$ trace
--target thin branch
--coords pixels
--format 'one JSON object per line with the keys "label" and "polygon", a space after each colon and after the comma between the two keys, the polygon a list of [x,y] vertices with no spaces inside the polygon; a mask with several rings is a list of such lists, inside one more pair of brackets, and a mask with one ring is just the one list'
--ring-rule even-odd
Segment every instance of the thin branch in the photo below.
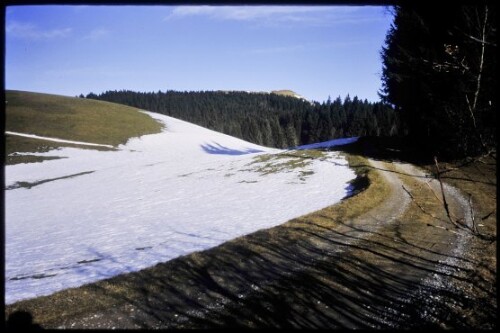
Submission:
{"label": "thin branch", "polygon": [[[478,162],[484,164],[488,164],[482,160],[496,153],[496,148],[494,147],[490,149],[485,153],[477,157],[473,158],[470,159],[460,165],[456,167],[448,167],[440,172],[441,174],[442,175],[448,172],[453,171],[459,170],[464,167],[469,165],[472,163]],[[467,178],[472,181],[471,177]]]}
{"label": "thin branch", "polygon": [[449,207],[445,196],[444,189],[442,181],[440,177],[440,173],[437,157],[434,157],[435,164],[437,172],[436,173],[437,178],[440,184],[441,191],[442,197],[442,202],[444,206],[447,216],[451,223],[456,227],[458,227],[458,226],[455,221],[451,218]]}
{"label": "thin branch", "polygon": [[[466,93],[465,96],[467,104],[470,114],[473,124],[474,129],[479,138],[481,145],[483,148],[483,149],[487,151],[487,148],[485,144],[481,134],[477,127],[476,123],[475,114],[474,116],[475,109],[475,105],[473,106],[470,105],[470,102],[468,97]],[[478,94],[478,90],[476,90],[474,104],[476,101],[476,99]],[[477,87],[479,90],[479,83],[478,81],[478,87]],[[478,75],[479,79],[480,79],[480,74]]]}
{"label": "thin branch", "polygon": [[477,81],[476,89],[473,103],[472,108],[475,112],[479,94],[481,82],[481,78],[483,70],[484,60],[485,46],[486,28],[488,16],[488,6],[485,6],[484,22],[483,23],[481,46],[481,55],[479,67],[479,71]]}
{"label": "thin branch", "polygon": [[452,230],[445,227],[433,225],[429,223],[427,223],[427,226],[431,226],[437,228],[443,229],[450,232],[457,234],[461,234],[460,233]]}
{"label": "thin branch", "polygon": [[490,217],[494,212],[495,214],[496,209],[495,209],[480,219],[484,220],[483,221]]}
{"label": "thin branch", "polygon": [[476,223],[475,218],[472,202],[472,196],[473,195],[469,194],[469,203],[470,211],[472,222],[472,229],[475,234],[479,234]]}
{"label": "thin branch", "polygon": [[496,47],[498,45],[495,43],[491,42],[484,40],[484,41],[478,38],[471,35],[466,34],[464,33],[465,36],[477,42],[482,43]]}
{"label": "thin branch", "polygon": [[475,114],[481,86],[481,80],[483,71],[484,61],[485,48],[486,36],[486,28],[488,21],[488,6],[485,6],[484,18],[482,28],[481,53],[478,71],[476,83],[476,89],[474,93],[474,98],[471,106],[467,93],[465,96],[467,104],[473,124],[474,129],[479,138],[482,148],[486,151],[488,150],[485,144],[481,134],[477,128]]}
{"label": "thin branch", "polygon": [[468,108],[470,112],[471,117],[473,121],[473,125],[476,130],[477,130],[476,121],[475,119],[473,107],[471,105],[467,94],[465,94],[465,96]]}
{"label": "thin branch", "polygon": [[424,214],[428,215],[437,220],[439,220],[445,222],[447,221],[444,221],[437,216],[427,211],[423,206],[419,204],[415,197],[414,197],[408,189],[407,190],[403,184],[402,187],[406,193],[407,193],[415,204]]}
{"label": "thin branch", "polygon": [[[426,184],[434,195],[437,200],[441,203],[444,204],[444,203],[438,196],[434,190],[430,185],[429,182],[426,182]],[[450,212],[450,214],[454,219],[459,220],[459,218]]]}
{"label": "thin branch", "polygon": [[439,202],[443,203],[442,201],[437,195],[430,185],[429,182],[426,182],[426,184],[434,195]]}
{"label": "thin branch", "polygon": [[410,197],[413,201],[415,201],[416,204],[418,205],[418,204],[415,199],[411,193],[408,189],[407,190],[403,184],[402,187],[405,191]]}

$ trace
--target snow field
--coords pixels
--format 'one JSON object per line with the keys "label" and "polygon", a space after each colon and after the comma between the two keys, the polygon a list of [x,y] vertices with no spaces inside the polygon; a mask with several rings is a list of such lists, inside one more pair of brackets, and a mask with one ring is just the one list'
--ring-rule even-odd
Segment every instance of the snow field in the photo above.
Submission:
{"label": "snow field", "polygon": [[[242,235],[281,224],[291,219],[325,207],[339,201],[346,195],[347,182],[356,176],[347,166],[347,162],[333,152],[325,152],[324,158],[312,160],[310,164],[301,168],[287,169],[264,175],[257,169],[267,162],[254,163],[259,154],[277,154],[285,151],[263,147],[166,116],[147,112],[150,116],[166,124],[164,132],[132,139],[116,151],[97,151],[72,148],[66,148],[38,154],[44,156],[59,156],[67,158],[27,164],[10,165],[5,168],[6,188],[18,182],[32,182],[74,175],[74,177],[46,182],[28,189],[23,187],[5,191],[6,252],[5,271],[6,303],[49,294],[66,288],[75,287],[123,273],[135,271],[196,251],[203,250]],[[90,170],[94,173],[76,175]],[[305,178],[300,171],[307,171]]]}

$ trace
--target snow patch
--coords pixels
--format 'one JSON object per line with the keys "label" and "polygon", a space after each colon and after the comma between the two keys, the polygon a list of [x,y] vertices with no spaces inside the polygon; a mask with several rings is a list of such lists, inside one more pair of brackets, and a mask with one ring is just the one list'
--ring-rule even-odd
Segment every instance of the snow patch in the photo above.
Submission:
{"label": "snow patch", "polygon": [[[298,168],[263,174],[257,170],[266,164],[254,158],[262,154],[273,154],[285,151],[260,146],[167,116],[145,112],[165,125],[163,132],[131,139],[114,151],[98,151],[66,147],[58,150],[56,155],[67,158],[27,164],[7,165],[5,169],[5,187],[22,182],[38,183],[30,189],[21,187],[5,191],[5,302],[9,304],[24,299],[50,294],[63,289],[78,286],[124,273],[135,271],[194,252],[210,248],[237,237],[281,224],[291,219],[336,203],[346,195],[346,184],[356,176],[348,167],[345,159],[335,152],[324,152],[324,156]],[[53,152],[37,153],[41,156],[53,154]],[[64,176],[82,174],[71,179]],[[305,180],[296,182],[301,176]],[[90,169],[93,173],[83,174]]]}
{"label": "snow patch", "polygon": [[32,134],[28,134],[10,131],[6,131],[5,133],[11,135],[24,137],[43,140],[48,141],[66,143],[74,144],[78,145],[95,146],[113,148],[113,146],[112,145],[100,144],[91,143],[78,141],[67,140],[36,135]]}

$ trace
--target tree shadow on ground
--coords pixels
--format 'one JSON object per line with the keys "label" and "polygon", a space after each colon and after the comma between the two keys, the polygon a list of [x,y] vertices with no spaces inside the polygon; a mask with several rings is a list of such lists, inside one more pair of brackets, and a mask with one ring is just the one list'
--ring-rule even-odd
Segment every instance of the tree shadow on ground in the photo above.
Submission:
{"label": "tree shadow on ground", "polygon": [[[461,168],[469,166],[474,167],[478,159],[471,157],[455,160],[442,156],[427,149],[423,149],[416,143],[407,137],[373,137],[367,136],[361,137],[353,143],[330,148],[331,150],[345,152],[351,154],[388,162],[398,162],[409,163],[421,166],[425,166],[434,165],[434,156],[438,157],[439,163],[452,162],[456,168]],[[495,161],[494,163],[482,162],[484,164],[496,169],[496,151],[490,153]],[[462,178],[448,177],[452,179],[477,182],[477,180],[473,180],[469,178],[461,177]],[[496,186],[496,181],[492,179],[487,180],[482,183]],[[446,173],[452,171],[453,169],[441,170],[442,177],[446,178]],[[482,173],[476,166],[477,172]]]}
{"label": "tree shadow on ground", "polygon": [[[486,281],[467,268],[471,260],[458,257],[447,263],[448,252],[428,248],[418,244],[417,237],[403,240],[381,234],[377,240],[366,236],[377,233],[341,223],[338,229],[317,225],[311,226],[307,219],[296,219],[290,227],[280,229],[280,235],[267,231],[260,231],[239,240],[231,241],[210,250],[185,256],[142,271],[108,280],[106,287],[99,283],[92,286],[95,292],[115,300],[122,310],[133,308],[133,315],[127,317],[138,328],[227,328],[234,327],[261,328],[425,328],[429,327],[466,328],[493,328],[496,324],[496,310],[495,291],[491,289],[492,281]],[[445,278],[458,280],[481,291],[475,299],[463,290],[455,290],[443,283]],[[127,285],[130,289],[127,293],[117,292],[109,285]],[[424,277],[430,277],[433,283],[422,283]],[[474,316],[466,317],[473,310]]]}
{"label": "tree shadow on ground", "polygon": [[[358,141],[345,145],[332,147],[331,150],[338,151],[386,162],[395,162],[410,163],[421,167],[429,171],[431,177],[436,178],[437,173],[435,167],[434,156],[428,151],[418,149],[418,146],[410,142],[408,138],[392,137],[361,137]],[[491,155],[490,161],[481,161],[482,165],[491,170],[487,176],[478,166],[477,158],[467,158],[460,160],[450,161],[452,168],[447,168],[442,165],[439,174],[441,179],[445,181],[460,181],[491,186],[496,188],[497,182],[491,176],[491,174],[496,175],[496,152]],[[352,169],[360,168],[366,168],[420,178],[428,178],[425,176],[415,175],[393,170],[384,169],[380,169],[367,164],[350,165]],[[458,169],[462,170],[463,176],[455,176],[448,174]],[[438,163],[446,165],[447,160],[443,160]],[[473,171],[463,171],[466,169],[472,169]]]}
{"label": "tree shadow on ground", "polygon": [[405,162],[420,165],[433,163],[434,154],[428,150],[424,149],[407,137],[375,137],[368,136],[364,137],[360,137],[356,142],[340,146],[331,147],[332,150],[346,152],[351,154],[358,155],[369,158],[391,162]]}

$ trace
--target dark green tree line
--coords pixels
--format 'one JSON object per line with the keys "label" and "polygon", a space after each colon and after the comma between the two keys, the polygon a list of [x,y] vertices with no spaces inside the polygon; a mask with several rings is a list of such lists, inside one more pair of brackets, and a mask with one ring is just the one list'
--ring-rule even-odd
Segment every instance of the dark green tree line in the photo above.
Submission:
{"label": "dark green tree line", "polygon": [[372,103],[347,96],[343,101],[339,96],[333,101],[329,100],[321,104],[317,102],[310,102],[292,97],[275,94],[239,92],[208,91],[190,92],[169,91],[163,92],[108,91],[98,95],[91,93],[85,97],[123,104],[175,117],[198,125],[265,146],[283,148],[323,141],[344,137],[371,135],[397,135],[400,130],[400,123],[396,113],[389,105],[381,102]]}

